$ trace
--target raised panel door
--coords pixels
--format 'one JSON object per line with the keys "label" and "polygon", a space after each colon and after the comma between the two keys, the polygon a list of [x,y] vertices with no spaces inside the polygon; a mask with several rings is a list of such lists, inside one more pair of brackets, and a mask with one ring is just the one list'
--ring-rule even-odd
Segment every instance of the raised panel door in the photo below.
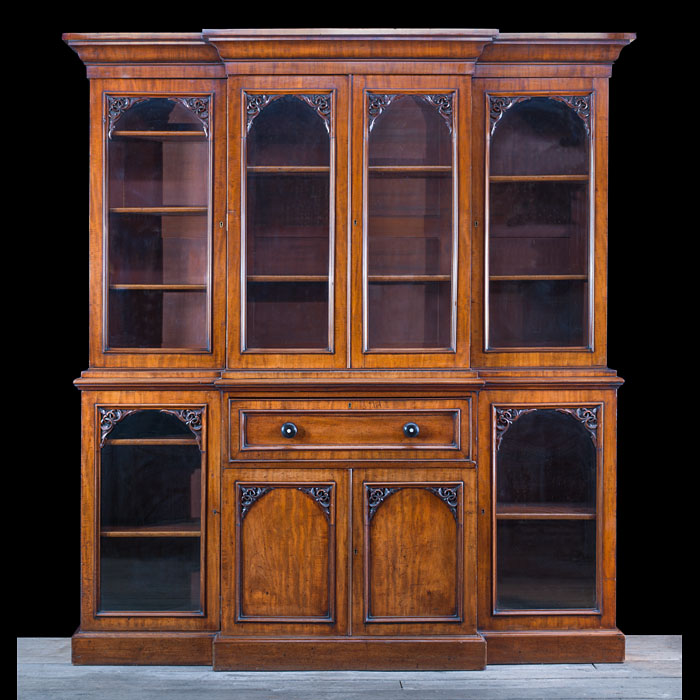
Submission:
{"label": "raised panel door", "polygon": [[317,635],[344,634],[347,622],[347,472],[342,470],[314,469],[226,469],[224,475],[222,574],[223,619],[222,635],[265,635],[288,634]]}
{"label": "raised panel door", "polygon": [[374,635],[473,634],[476,628],[475,604],[475,471],[470,466],[405,469],[398,466],[394,469],[374,468],[353,470],[353,627],[360,634]]}

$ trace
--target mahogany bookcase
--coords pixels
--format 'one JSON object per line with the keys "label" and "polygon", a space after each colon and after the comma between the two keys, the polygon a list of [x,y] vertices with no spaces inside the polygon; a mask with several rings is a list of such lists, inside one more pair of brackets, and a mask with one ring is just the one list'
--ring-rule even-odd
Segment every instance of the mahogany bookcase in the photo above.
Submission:
{"label": "mahogany bookcase", "polygon": [[622,662],[625,642],[615,623],[616,393],[623,380],[606,363],[608,84],[612,65],[633,34],[516,34],[487,30],[257,30],[162,34],[64,34],[83,62],[90,82],[90,365],[75,382],[82,394],[81,624],[73,639],[74,664],[204,664],[219,669],[481,669],[488,663]]}

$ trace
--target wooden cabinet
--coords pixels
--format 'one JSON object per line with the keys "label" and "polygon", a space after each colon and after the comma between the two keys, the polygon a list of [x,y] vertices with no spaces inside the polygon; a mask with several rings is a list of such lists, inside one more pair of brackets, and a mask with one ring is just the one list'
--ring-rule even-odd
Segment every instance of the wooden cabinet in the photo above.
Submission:
{"label": "wooden cabinet", "polygon": [[620,661],[625,639],[615,626],[615,410],[620,377],[606,366],[607,104],[611,65],[633,34],[507,35],[493,30],[209,30],[195,34],[66,34],[65,41],[83,58],[90,81],[90,365],[75,382],[83,393],[82,618],[72,643],[75,663],[211,664],[216,669],[478,669],[488,663]]}

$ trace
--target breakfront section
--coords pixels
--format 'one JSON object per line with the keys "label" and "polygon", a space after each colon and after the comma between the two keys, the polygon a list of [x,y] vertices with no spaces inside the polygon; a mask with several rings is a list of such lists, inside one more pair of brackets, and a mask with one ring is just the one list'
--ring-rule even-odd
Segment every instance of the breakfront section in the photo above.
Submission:
{"label": "breakfront section", "polygon": [[611,661],[624,659],[624,639],[615,626],[615,433],[616,405],[615,386],[599,389],[556,391],[550,389],[488,390],[481,393],[479,411],[480,451],[479,455],[480,473],[479,503],[480,523],[479,619],[489,646],[489,658],[495,662],[517,659],[519,655],[530,661],[545,660],[556,653],[561,661],[585,658]]}
{"label": "breakfront section", "polygon": [[217,670],[480,669],[488,663],[621,661],[625,642],[615,623],[616,372],[606,367],[608,78],[620,50],[635,37],[625,34],[502,34],[495,30],[248,30],[173,34],[71,34],[64,37],[86,63],[90,82],[90,365],[76,381],[83,399],[81,624],[73,639],[74,663],[206,664]]}
{"label": "breakfront section", "polygon": [[[216,448],[219,442],[219,401],[216,392],[86,391],[83,395],[82,560],[81,626],[73,641],[74,662],[82,663],[82,655],[106,654],[105,662],[149,663],[148,640],[163,637],[156,647],[163,662],[174,661],[185,654],[199,664],[211,658],[211,638],[219,623],[219,476]],[[113,636],[111,647],[106,632]]]}
{"label": "breakfront section", "polygon": [[606,291],[606,241],[607,135],[607,80],[486,79],[474,81],[474,115],[480,127],[473,130],[474,160],[479,163],[480,175],[475,181],[475,226],[483,229],[475,244],[473,297],[480,322],[472,324],[473,364],[480,366],[601,366],[605,365]]}

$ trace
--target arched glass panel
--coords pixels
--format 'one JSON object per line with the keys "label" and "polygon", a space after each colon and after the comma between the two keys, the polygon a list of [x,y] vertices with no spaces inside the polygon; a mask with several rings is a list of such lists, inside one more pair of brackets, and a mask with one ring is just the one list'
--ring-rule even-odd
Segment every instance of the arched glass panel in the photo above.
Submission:
{"label": "arched glass panel", "polygon": [[107,265],[108,271],[106,348],[112,350],[170,349],[176,351],[208,350],[209,345],[209,257],[210,253],[209,192],[210,152],[208,110],[208,98],[152,98],[107,96],[108,224]]}
{"label": "arched glass panel", "polygon": [[591,345],[591,309],[590,130],[588,116],[590,95],[578,98],[538,97],[492,97],[488,188],[488,321],[487,348],[492,349],[583,348]]}
{"label": "arched glass panel", "polygon": [[245,255],[244,350],[309,350],[328,351],[331,336],[330,297],[332,285],[330,250],[332,234],[330,179],[331,174],[330,95],[246,95],[246,108]]}
{"label": "arched glass panel", "polygon": [[366,187],[367,191],[367,213],[364,263],[365,351],[448,351],[454,349],[454,172],[452,95],[390,95],[368,94],[368,131]]}
{"label": "arched glass panel", "polygon": [[596,429],[591,422],[592,410],[580,415],[569,409],[508,409],[498,416],[500,431],[497,437],[495,485],[496,509],[496,611],[531,610],[594,609],[597,601],[596,574],[596,502],[597,468]]}
{"label": "arched glass panel", "polygon": [[[100,490],[100,579],[98,608],[100,612],[120,612],[201,611],[202,493],[202,454],[197,437],[186,421],[174,414],[155,409],[131,411],[101,409]],[[201,426],[197,412],[190,412],[183,418],[192,419]]]}

